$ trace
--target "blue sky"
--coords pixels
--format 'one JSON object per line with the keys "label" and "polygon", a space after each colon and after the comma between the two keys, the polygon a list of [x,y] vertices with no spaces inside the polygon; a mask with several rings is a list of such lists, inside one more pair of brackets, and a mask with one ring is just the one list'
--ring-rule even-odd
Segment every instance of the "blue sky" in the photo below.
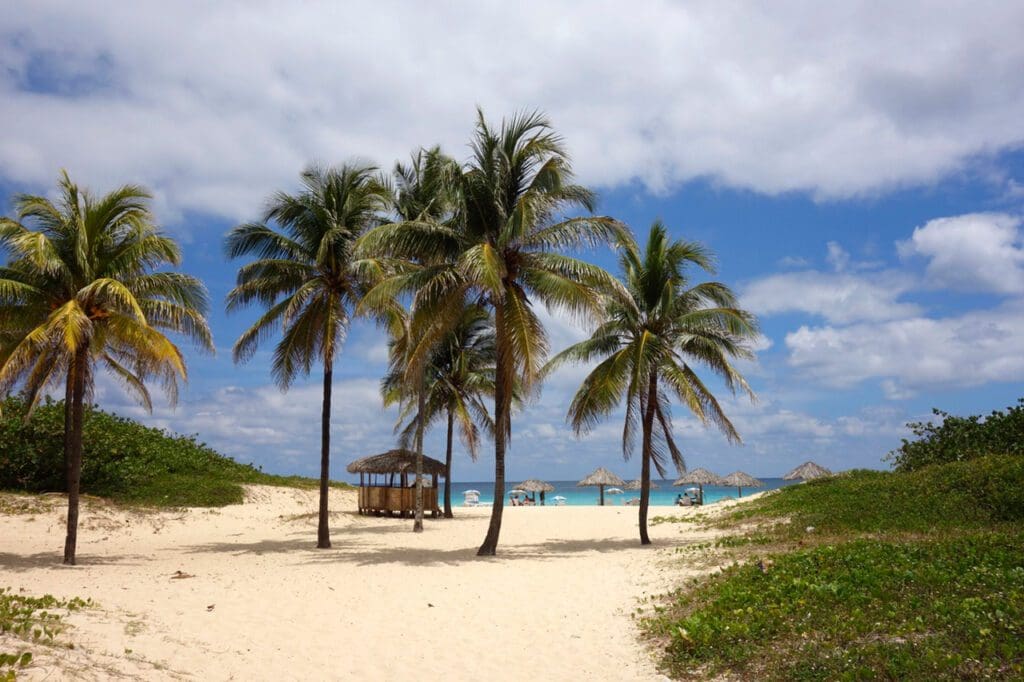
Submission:
{"label": "blue sky", "polygon": [[[189,355],[192,380],[176,410],[160,405],[148,416],[102,379],[97,393],[103,406],[200,438],[242,461],[253,461],[274,472],[313,474],[318,470],[319,377],[282,394],[268,381],[267,350],[242,367],[231,365],[230,345],[256,313],[225,316],[221,306],[235,269],[222,258],[222,236],[234,223],[254,218],[272,190],[293,188],[304,164],[363,157],[387,167],[418,145],[438,143],[463,158],[477,104],[494,120],[522,108],[545,110],[567,141],[579,178],[600,192],[600,209],[643,232],[658,217],[678,236],[703,241],[719,255],[718,279],[732,285],[763,323],[757,362],[744,366],[760,401],[725,400],[746,444],[737,448],[676,410],[676,429],[691,466],[772,476],[811,458],[833,468],[874,467],[933,405],[959,413],[983,413],[1016,402],[1024,375],[1024,48],[1017,33],[1024,11],[1010,3],[964,3],[935,13],[927,2],[815,8],[774,2],[770,13],[745,3],[668,3],[594,4],[584,17],[569,3],[522,3],[516,16],[499,2],[427,7],[354,3],[279,9],[271,5],[133,4],[39,2],[0,16],[0,202],[16,191],[47,192],[63,166],[80,183],[101,192],[126,181],[150,186],[159,220],[185,247],[185,270],[204,278],[211,292],[217,356]],[[586,368],[572,368],[554,375],[537,401],[515,417],[509,476],[573,479],[601,465],[635,478],[640,463],[621,461],[618,415],[579,441],[564,424],[564,411]],[[359,322],[352,329],[336,380],[333,456],[337,475],[349,460],[391,447],[393,414],[383,411],[376,391],[384,360],[381,335]],[[471,464],[458,448],[457,479],[482,480],[493,476],[492,456]],[[545,314],[556,351],[585,333],[562,318]],[[442,454],[442,433],[428,438],[428,454]],[[612,267],[611,254],[598,251],[587,256]]]}

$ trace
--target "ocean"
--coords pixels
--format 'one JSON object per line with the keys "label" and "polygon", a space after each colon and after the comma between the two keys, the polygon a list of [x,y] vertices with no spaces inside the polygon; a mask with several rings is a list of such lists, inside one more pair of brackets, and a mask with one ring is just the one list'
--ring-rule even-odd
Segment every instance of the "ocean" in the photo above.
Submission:
{"label": "ocean", "polygon": [[[564,496],[566,505],[589,506],[599,504],[599,489],[595,487],[577,487],[576,481],[547,481],[555,487],[554,491],[545,494],[546,505],[555,505],[554,496]],[[481,504],[489,505],[493,502],[494,482],[452,482],[452,507],[462,506],[464,498],[463,493],[468,490],[477,490],[480,494],[479,499]],[[672,487],[672,480],[651,481],[660,487],[651,491],[651,506],[674,506],[677,495],[691,486]],[[705,503],[709,504],[724,499],[737,497],[736,487],[704,486]],[[792,485],[798,481],[785,481],[780,478],[763,478],[765,486],[760,488],[745,488],[741,491],[743,496]],[[605,505],[623,505],[628,500],[639,495],[639,490],[626,490],[621,494],[608,494],[606,487],[605,498]],[[520,480],[505,485],[505,500],[508,507],[509,493]],[[537,504],[541,503],[537,494]],[[439,485],[443,488],[443,480]]]}

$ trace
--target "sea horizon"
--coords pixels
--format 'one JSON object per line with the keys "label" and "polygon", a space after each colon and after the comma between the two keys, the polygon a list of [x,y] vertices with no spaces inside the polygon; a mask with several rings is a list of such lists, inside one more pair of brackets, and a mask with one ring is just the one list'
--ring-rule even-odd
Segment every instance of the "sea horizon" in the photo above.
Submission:
{"label": "sea horizon", "polygon": [[[555,497],[565,497],[564,504],[568,506],[599,506],[599,489],[595,487],[579,487],[576,480],[547,480],[556,490],[545,493],[545,504],[556,505]],[[452,506],[463,506],[465,492],[469,490],[479,490],[479,501],[481,505],[493,504],[494,481],[452,481]],[[658,487],[651,490],[650,506],[674,506],[677,495],[695,486],[672,486],[673,479],[651,479]],[[704,485],[705,505],[737,497],[737,487]],[[801,482],[784,480],[780,477],[760,478],[766,484],[762,487],[741,489],[743,498],[756,493],[780,488]],[[605,486],[605,506],[623,506],[628,499],[639,498],[639,490],[624,490],[621,494],[607,492],[615,486]],[[514,480],[505,484],[505,498],[507,503],[511,491],[522,481]],[[536,502],[540,505],[540,495],[536,494]],[[439,487],[443,490],[443,482],[439,482]]]}

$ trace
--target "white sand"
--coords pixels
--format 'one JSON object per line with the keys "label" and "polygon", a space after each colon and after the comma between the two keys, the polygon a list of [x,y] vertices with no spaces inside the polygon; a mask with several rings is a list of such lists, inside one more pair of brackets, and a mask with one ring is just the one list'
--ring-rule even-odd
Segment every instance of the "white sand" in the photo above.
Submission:
{"label": "white sand", "polygon": [[[559,680],[662,680],[630,617],[645,596],[664,592],[684,576],[673,548],[713,535],[685,522],[652,526],[652,547],[639,547],[635,507],[506,507],[498,557],[478,559],[474,554],[486,531],[490,508],[456,508],[456,520],[427,520],[424,534],[412,534],[410,520],[357,516],[353,492],[332,492],[332,550],[315,550],[315,492],[253,486],[248,504],[213,510],[197,509],[137,514],[92,501],[83,508],[77,567],[61,567],[64,527],[63,498],[53,498],[51,511],[0,517],[0,584],[29,594],[92,598],[96,607],[72,614],[63,640],[76,643],[73,651],[36,646],[37,661],[25,674],[26,679],[106,679],[110,678],[201,679],[517,680],[538,677]],[[652,507],[651,514],[715,513],[728,502],[703,509]],[[176,570],[193,576],[173,580]]]}

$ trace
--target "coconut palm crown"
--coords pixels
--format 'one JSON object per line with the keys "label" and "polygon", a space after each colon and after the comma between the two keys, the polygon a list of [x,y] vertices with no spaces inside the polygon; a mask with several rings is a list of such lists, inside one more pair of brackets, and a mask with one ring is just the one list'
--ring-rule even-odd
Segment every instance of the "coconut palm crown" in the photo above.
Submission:
{"label": "coconut palm crown", "polygon": [[368,297],[386,299],[411,293],[416,307],[433,323],[413,351],[415,357],[427,357],[433,344],[455,326],[467,302],[479,303],[494,313],[496,351],[495,400],[495,500],[487,535],[477,554],[492,555],[496,552],[503,510],[506,445],[511,434],[512,387],[518,381],[525,392],[535,386],[548,351],[548,338],[533,306],[536,302],[577,314],[600,314],[600,291],[618,286],[616,280],[602,269],[558,252],[585,245],[618,242],[629,232],[622,224],[606,216],[565,217],[568,211],[580,209],[593,213],[594,195],[572,181],[571,166],[563,143],[544,116],[536,113],[515,115],[495,130],[479,111],[470,160],[456,178],[456,214],[446,223],[413,220],[380,227],[360,240],[361,253],[418,262],[420,267],[388,277]]}
{"label": "coconut palm crown", "polygon": [[330,547],[328,511],[331,394],[334,363],[341,350],[354,310],[378,272],[353,259],[355,240],[382,221],[380,216],[390,206],[391,192],[372,166],[354,163],[333,168],[310,167],[301,174],[302,188],[297,194],[279,192],[270,199],[261,221],[237,226],[227,236],[226,248],[229,258],[256,257],[238,269],[236,285],[227,296],[228,312],[256,304],[266,309],[256,322],[240,336],[232,349],[236,363],[250,360],[261,342],[280,330],[281,337],[275,347],[271,367],[272,377],[284,391],[301,375],[309,375],[315,363],[323,366],[323,398],[321,428],[321,470],[318,545],[321,549]]}
{"label": "coconut palm crown", "polygon": [[150,194],[140,186],[126,185],[100,197],[78,187],[65,172],[60,177],[56,204],[43,197],[24,194],[15,197],[16,219],[0,218],[0,246],[8,260],[0,270],[0,317],[5,321],[0,334],[0,394],[22,383],[31,410],[45,391],[65,381],[65,448],[69,502],[64,563],[76,563],[78,503],[81,470],[84,403],[90,397],[97,368],[105,368],[150,411],[153,405],[146,381],[158,380],[173,404],[178,396],[178,382],[188,378],[183,354],[164,332],[180,334],[192,339],[201,348],[212,351],[212,338],[204,316],[208,305],[206,290],[198,280],[186,274],[157,270],[166,265],[179,266],[182,258],[177,244],[158,230],[149,207]]}
{"label": "coconut palm crown", "polygon": [[694,367],[706,368],[719,377],[732,392],[740,390],[755,396],[731,360],[753,357],[748,344],[758,333],[754,316],[738,308],[735,297],[728,287],[718,282],[692,283],[687,269],[694,266],[713,274],[713,256],[698,242],[671,241],[663,224],[656,222],[651,227],[645,251],[630,243],[622,244],[620,260],[626,295],[609,295],[605,310],[606,321],[587,339],[558,354],[548,365],[548,371],[565,362],[598,363],[586,378],[570,404],[568,419],[578,435],[588,431],[625,401],[622,452],[627,459],[633,451],[639,428],[642,442],[640,525],[641,543],[649,544],[646,521],[649,500],[651,463],[663,478],[670,459],[681,473],[685,468],[684,458],[673,436],[670,403],[673,397],[702,421],[714,423],[730,442],[740,442],[740,435]]}

